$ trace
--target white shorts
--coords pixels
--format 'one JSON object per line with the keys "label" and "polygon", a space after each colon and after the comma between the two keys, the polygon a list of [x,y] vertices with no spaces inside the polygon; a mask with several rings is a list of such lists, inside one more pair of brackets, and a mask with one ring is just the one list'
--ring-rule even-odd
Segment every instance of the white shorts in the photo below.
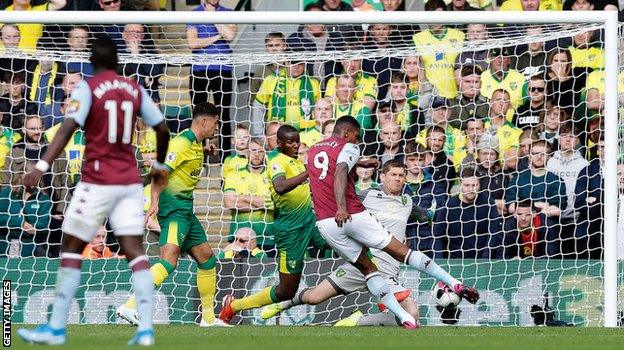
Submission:
{"label": "white shorts", "polygon": [[392,235],[366,210],[363,212],[351,215],[352,220],[347,222],[341,227],[338,226],[334,218],[328,218],[316,222],[316,226],[323,237],[336,253],[349,262],[355,262],[361,253],[364,247],[383,249],[390,243]]}
{"label": "white shorts", "polygon": [[[327,278],[328,282],[340,293],[346,295],[358,290],[362,290],[367,288],[365,277],[356,267],[349,263],[345,263],[332,272]],[[389,285],[392,293],[398,293],[408,290],[399,283],[397,276],[388,275],[382,272],[381,274]]]}
{"label": "white shorts", "polygon": [[116,236],[142,235],[144,230],[143,193],[143,188],[141,184],[121,185],[102,185],[79,182],[74,191],[73,196],[66,210],[62,228],[64,233],[71,235],[86,242],[90,242],[99,228],[107,217]]}

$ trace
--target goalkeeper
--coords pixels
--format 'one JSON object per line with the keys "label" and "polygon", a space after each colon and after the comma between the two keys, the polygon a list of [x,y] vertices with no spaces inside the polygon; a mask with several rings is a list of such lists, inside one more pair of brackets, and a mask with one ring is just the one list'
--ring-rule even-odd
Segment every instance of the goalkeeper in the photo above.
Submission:
{"label": "goalkeeper", "polygon": [[[414,205],[410,197],[401,193],[405,185],[406,173],[405,165],[401,162],[396,160],[390,160],[384,164],[381,176],[382,185],[377,189],[370,189],[358,194],[367,210],[399,241],[404,242],[407,220],[424,221],[430,220],[431,216],[426,209]],[[358,290],[366,290],[366,281],[364,275],[352,265],[347,263],[341,266],[314,288],[310,289],[304,289],[291,300],[273,304],[262,309],[261,314],[262,319],[268,319],[287,309],[300,304],[318,304],[340,294],[349,294]],[[399,270],[399,262],[381,250],[371,249],[374,262],[383,276],[403,308],[417,320],[418,316],[418,308],[415,301],[411,296],[411,291],[400,285],[398,281]],[[392,313],[385,312],[369,315],[363,315],[359,310],[349,317],[338,322],[335,326],[400,326]],[[426,273],[447,284],[452,286],[460,283],[430,259],[415,250],[412,254],[421,254],[424,262],[419,270]],[[382,311],[386,308],[380,305]]]}
{"label": "goalkeeper", "polygon": [[[187,252],[197,263],[197,286],[202,306],[202,318],[199,326],[206,327],[224,325],[220,320],[215,320],[213,305],[216,286],[216,275],[215,270],[216,258],[208,242],[203,228],[193,211],[193,193],[198,183],[204,157],[202,142],[214,136],[219,124],[220,110],[211,103],[199,103],[193,110],[191,126],[170,141],[165,163],[164,164],[169,174],[169,185],[160,193],[152,190],[152,204],[145,217],[149,218],[156,213],[161,229],[159,244],[160,248],[160,260],[150,268],[156,288],[174,271],[181,252]],[[117,315],[134,325],[138,323],[135,298],[131,297],[126,303],[117,309]]]}

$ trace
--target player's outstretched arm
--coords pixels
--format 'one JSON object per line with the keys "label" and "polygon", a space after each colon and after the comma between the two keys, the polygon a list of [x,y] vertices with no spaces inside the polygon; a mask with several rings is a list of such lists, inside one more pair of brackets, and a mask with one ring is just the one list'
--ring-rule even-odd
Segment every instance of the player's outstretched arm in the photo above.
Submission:
{"label": "player's outstretched arm", "polygon": [[337,225],[340,227],[349,220],[351,219],[351,217],[347,210],[346,201],[346,196],[347,180],[349,169],[348,163],[338,163],[336,167],[334,178],[334,193],[335,199],[337,206],[337,210],[335,218]]}
{"label": "player's outstretched arm", "polygon": [[48,147],[42,159],[38,161],[34,169],[23,176],[22,180],[23,186],[30,187],[36,186],[43,174],[50,168],[50,164],[56,159],[64,148],[75,131],[79,126],[75,120],[71,118],[66,118],[56,134],[52,142]]}
{"label": "player's outstretched arm", "polygon": [[277,194],[282,195],[287,193],[291,191],[303,183],[309,178],[306,170],[298,175],[291,178],[286,179],[285,176],[278,176],[272,180],[274,188]]}

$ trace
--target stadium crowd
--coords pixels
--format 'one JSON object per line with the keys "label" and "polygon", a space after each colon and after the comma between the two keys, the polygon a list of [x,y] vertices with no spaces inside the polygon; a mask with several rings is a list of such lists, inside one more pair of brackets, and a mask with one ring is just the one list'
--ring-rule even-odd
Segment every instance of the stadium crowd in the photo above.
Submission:
{"label": "stadium crowd", "polygon": [[[355,58],[333,61],[292,60],[253,67],[249,73],[249,114],[243,121],[232,112],[237,68],[227,65],[192,64],[188,78],[191,105],[210,99],[222,107],[220,147],[223,151],[223,208],[231,212],[231,224],[223,230],[222,258],[274,256],[272,187],[264,166],[267,155],[277,147],[275,136],[279,125],[290,124],[300,130],[300,157],[305,159],[307,148],[331,134],[334,119],[346,115],[354,116],[361,124],[361,154],[384,163],[391,159],[403,161],[407,169],[406,194],[412,197],[415,204],[428,210],[430,221],[409,223],[407,237],[410,246],[436,258],[519,259],[533,257],[568,258],[601,258],[602,192],[604,72],[605,58],[601,30],[587,31],[568,38],[476,51],[459,51],[465,43],[477,45],[494,36],[503,37],[513,31],[538,38],[546,29],[542,26],[507,27],[470,24],[465,26],[372,24],[363,26],[303,24],[293,33],[267,32],[264,42],[267,53],[300,53],[303,58],[316,53],[346,50],[379,50],[414,47],[431,47],[420,55]],[[67,100],[77,82],[94,74],[90,63],[72,59],[89,50],[89,44],[96,33],[105,33],[118,42],[119,52],[135,56],[159,52],[148,27],[137,23],[123,26],[74,26],[58,29],[38,24],[4,24],[1,29],[0,73],[4,84],[0,101],[0,256],[57,256],[63,211],[79,178],[85,141],[79,130],[45,179],[44,190],[27,190],[17,184],[20,176],[38,160],[54,136],[67,109],[76,108]],[[430,0],[424,4],[425,11],[499,11],[619,10],[617,0],[507,0],[499,4],[488,0]],[[230,54],[238,32],[237,25],[188,25],[185,30],[188,47],[194,55]],[[78,1],[54,0],[43,3],[26,0],[14,0],[4,11],[104,10],[109,11],[130,10],[146,4],[121,0]],[[166,110],[159,92],[166,65],[152,63],[124,63],[119,72],[140,82]],[[155,156],[155,135],[140,122],[134,140],[142,169],[148,170]],[[377,11],[366,0],[306,2],[305,11]],[[358,190],[379,186],[377,168],[357,168]],[[196,11],[231,11],[216,0],[202,0]],[[405,11],[405,0],[381,0],[382,11]],[[169,116],[168,123],[175,134],[188,126],[188,120]],[[68,55],[62,60],[45,59],[45,50],[61,48]],[[89,247],[88,257],[114,257],[117,253]],[[624,95],[624,74],[619,74],[618,92]],[[458,51],[435,52],[435,46],[455,47]],[[149,230],[159,231],[157,223],[150,222]],[[102,236],[93,246],[101,246]]]}

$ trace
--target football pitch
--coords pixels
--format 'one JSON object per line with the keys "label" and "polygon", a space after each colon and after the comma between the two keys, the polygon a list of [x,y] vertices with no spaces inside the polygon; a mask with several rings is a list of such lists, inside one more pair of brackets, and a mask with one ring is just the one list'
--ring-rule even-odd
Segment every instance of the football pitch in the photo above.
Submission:
{"label": "football pitch", "polygon": [[[309,327],[259,326],[241,326],[233,328],[202,328],[192,325],[156,325],[157,339],[156,346],[151,349],[223,349],[232,350],[245,349],[320,349],[324,350],[405,349],[459,349],[463,350],[478,349],[524,350],[529,349],[563,349],[567,350],[580,349],[622,349],[624,342],[624,329],[587,328],[583,327],[556,328],[532,327],[519,328],[481,327],[425,327],[410,331],[394,327],[337,328],[323,326]],[[127,340],[131,337],[135,329],[124,325],[73,325],[68,328],[68,344],[59,348],[68,349],[123,349]],[[42,347],[28,345],[17,336],[16,330],[23,325],[13,324],[12,349],[31,349]]]}

